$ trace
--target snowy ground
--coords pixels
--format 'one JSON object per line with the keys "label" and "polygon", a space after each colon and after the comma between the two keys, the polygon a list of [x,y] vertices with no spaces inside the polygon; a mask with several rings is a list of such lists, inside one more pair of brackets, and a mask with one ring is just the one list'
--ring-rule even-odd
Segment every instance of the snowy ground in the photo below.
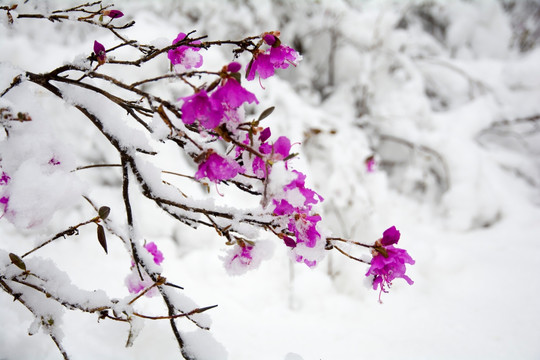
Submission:
{"label": "snowy ground", "polygon": [[[334,253],[315,269],[290,263],[284,246],[276,246],[274,257],[247,275],[228,277],[218,256],[223,253],[223,241],[210,231],[195,231],[173,221],[141,199],[135,204],[146,237],[157,243],[165,255],[164,274],[200,306],[219,304],[206,314],[212,319],[211,334],[206,334],[179,320],[180,328],[201,347],[202,359],[284,359],[540,359],[540,280],[535,274],[540,265],[539,120],[515,121],[540,115],[540,48],[533,47],[537,37],[532,30],[532,48],[518,50],[516,19],[524,13],[504,13],[501,1],[443,2],[424,7],[415,3],[323,1],[318,4],[304,2],[228,1],[194,1],[116,1],[117,7],[138,23],[128,37],[169,42],[180,32],[196,30],[212,39],[238,38],[279,28],[288,44],[303,46],[304,61],[297,67],[264,82],[265,91],[254,84],[251,89],[261,101],[260,110],[275,104],[272,126],[295,141],[302,142],[297,167],[306,171],[312,184],[326,199],[320,210],[333,234],[369,242],[377,239],[383,230],[394,224],[403,234],[400,243],[417,262],[407,270],[415,284],[397,280],[381,304],[364,277],[367,267]],[[82,54],[88,54],[96,37],[107,41],[106,34],[36,20],[25,20],[9,31],[4,23],[0,34],[0,89],[10,85],[12,66],[36,72],[50,70]],[[125,348],[128,326],[68,311],[64,316],[64,346],[74,359],[113,359],[178,358],[177,346],[166,321],[147,321],[133,347]],[[124,297],[128,294],[122,279],[129,273],[129,260],[120,242],[110,238],[108,256],[97,246],[93,227],[35,254],[53,259],[75,284],[87,290],[102,288],[111,296]],[[100,160],[116,161],[99,152],[98,134],[71,109],[38,90],[29,99],[15,90],[6,97],[9,101],[40,112],[67,140],[77,166]],[[0,359],[56,359],[61,357],[48,335],[27,335],[33,316],[6,294],[0,294]],[[49,235],[92,215],[91,209],[81,206],[57,213],[49,225],[37,232],[21,231],[4,218],[0,220],[0,249],[21,254]],[[87,183],[102,181],[91,193],[113,208],[121,208],[118,170],[108,169],[79,175]],[[140,312],[158,314],[164,311],[158,299],[143,299]],[[232,59],[218,50],[205,64],[216,69]],[[364,160],[374,153],[379,167],[373,174],[366,171]],[[517,23],[534,30],[539,20],[531,16]],[[170,98],[178,97],[182,90],[171,85]],[[162,162],[180,161],[173,153]]]}

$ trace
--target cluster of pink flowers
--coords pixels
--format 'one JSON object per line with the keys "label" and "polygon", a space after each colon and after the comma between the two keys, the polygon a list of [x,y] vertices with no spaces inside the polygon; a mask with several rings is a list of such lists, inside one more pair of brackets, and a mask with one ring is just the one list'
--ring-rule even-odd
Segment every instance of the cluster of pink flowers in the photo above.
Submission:
{"label": "cluster of pink flowers", "polygon": [[[264,180],[269,176],[273,165],[280,161],[287,161],[291,156],[291,142],[286,136],[280,136],[274,141],[270,141],[271,129],[251,126],[249,131],[240,126],[243,120],[239,108],[246,103],[258,103],[257,98],[240,84],[237,72],[241,70],[241,65],[234,61],[222,70],[220,84],[212,90],[200,89],[192,95],[181,98],[182,121],[187,125],[196,124],[201,131],[212,131],[225,124],[228,134],[255,151],[247,151],[245,147],[237,146],[234,158],[220,155],[210,150],[202,158],[195,176],[199,180],[206,178],[215,184],[232,179],[239,174],[244,174]],[[290,248],[295,260],[313,267],[317,262],[317,256],[311,255],[305,250],[320,247],[321,237],[316,224],[322,219],[319,215],[312,212],[312,206],[324,199],[305,186],[305,175],[295,170],[290,170],[286,162],[286,169],[292,172],[294,179],[288,184],[284,184],[281,192],[267,201],[274,207],[273,214],[284,218],[283,239],[286,245]],[[262,42],[253,52],[253,57],[246,70],[248,80],[254,80],[257,72],[260,78],[265,79],[275,74],[275,69],[284,69],[301,61],[301,56],[293,49],[282,44],[279,38],[279,31],[262,34]],[[199,49],[187,46],[181,46],[168,52],[172,65],[182,65],[185,69],[202,65],[202,58],[197,57],[196,64],[190,60]],[[254,245],[244,244],[236,249],[229,259],[229,263],[238,263],[248,266],[252,263],[252,253]],[[173,43],[185,39],[185,34],[181,33]],[[263,43],[269,47],[265,50],[259,48]]]}
{"label": "cluster of pink flowers", "polygon": [[273,199],[273,204],[275,205],[274,214],[280,216],[287,216],[288,220],[287,226],[290,234],[294,239],[289,236],[284,236],[283,239],[286,246],[290,247],[297,262],[302,262],[311,267],[316,266],[318,259],[317,252],[306,252],[305,249],[312,249],[316,247],[321,247],[321,236],[317,229],[317,224],[321,219],[320,215],[312,213],[312,206],[325,199],[314,191],[305,187],[305,182],[306,176],[300,172],[293,170],[296,175],[296,179],[283,187],[283,191],[280,196]]}
{"label": "cluster of pink flowers", "polygon": [[400,240],[400,233],[393,225],[383,233],[383,237],[375,243],[371,265],[365,276],[373,276],[373,290],[380,288],[379,299],[383,292],[387,293],[387,288],[390,287],[392,281],[397,278],[403,278],[410,286],[414,282],[405,274],[406,270],[406,264],[414,264],[415,262],[407,252],[406,250],[393,247]]}
{"label": "cluster of pink flowers", "polygon": [[0,178],[0,207],[2,210],[2,215],[0,215],[0,218],[4,216],[4,215],[8,210],[9,196],[6,192],[5,187],[9,182],[11,178],[4,172],[2,170],[2,174]]}
{"label": "cluster of pink flowers", "polygon": [[[125,282],[129,292],[135,294],[140,292],[146,289],[151,287],[154,283],[148,274],[146,274],[141,268],[141,276],[136,268],[134,263],[132,262],[130,274],[126,277]],[[150,242],[146,244],[145,243],[144,248],[153,256],[153,260],[156,265],[160,265],[163,261],[164,257],[162,253],[154,242]],[[153,287],[144,294],[148,297],[151,297],[157,294],[158,291],[156,287]]]}

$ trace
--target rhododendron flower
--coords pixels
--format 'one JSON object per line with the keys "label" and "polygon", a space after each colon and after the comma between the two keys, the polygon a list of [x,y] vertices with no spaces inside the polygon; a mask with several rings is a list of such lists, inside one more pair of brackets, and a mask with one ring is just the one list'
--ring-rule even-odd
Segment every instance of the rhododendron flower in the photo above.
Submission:
{"label": "rhododendron flower", "polygon": [[158,250],[157,246],[154,242],[150,242],[143,246],[149,252],[153,255],[153,259],[156,264],[160,265],[164,259],[164,257],[161,251],[159,250]]}
{"label": "rhododendron flower", "polygon": [[291,63],[295,67],[302,58],[295,50],[285,45],[281,45],[277,47],[272,47],[270,50],[270,60],[274,67],[274,68],[287,69]]}
{"label": "rhododendron flower", "polygon": [[316,228],[317,223],[322,219],[319,215],[295,214],[295,216],[290,220],[288,225],[288,229],[295,234],[297,244],[299,243],[303,243],[310,248],[314,248],[320,238],[320,235]]}
{"label": "rhododendron flower", "polygon": [[94,52],[97,58],[99,65],[103,65],[106,61],[107,58],[105,48],[102,44],[96,41],[94,41]]}
{"label": "rhododendron flower", "polygon": [[0,197],[0,207],[2,207],[2,211],[3,211],[1,216],[0,217],[0,218],[3,217],[6,212],[7,212],[9,200],[9,197],[5,196],[1,196],[3,197]]}
{"label": "rhododendron flower", "polygon": [[217,183],[223,180],[228,180],[233,178],[239,173],[245,170],[238,164],[235,161],[224,158],[219,155],[215,153],[211,153],[204,162],[200,163],[198,170],[195,175],[195,179],[200,179],[206,177],[211,181]]}
{"label": "rhododendron flower", "polygon": [[2,172],[2,175],[0,177],[0,185],[7,185],[9,181],[11,178],[4,172]]}
{"label": "rhododendron flower", "polygon": [[393,245],[399,242],[400,234],[394,226],[384,231],[382,239],[376,242],[375,246],[382,246],[385,251],[374,251],[374,255],[366,276],[373,275],[373,290],[380,288],[379,297],[379,302],[382,292],[389,292],[385,289],[391,286],[391,282],[397,278],[403,278],[411,286],[414,282],[405,274],[406,270],[406,264],[415,264],[415,262],[404,249],[395,248]]}
{"label": "rhododendron flower", "polygon": [[[202,65],[203,61],[202,56],[198,53],[200,49],[196,47],[192,47],[183,45],[176,48],[172,49],[168,51],[168,57],[177,72],[184,72],[189,69],[194,68],[198,68]],[[185,39],[187,34],[180,32],[172,44],[175,44]],[[200,44],[199,40],[190,43],[193,44]]]}
{"label": "rhododendron flower", "polygon": [[[142,272],[143,277],[142,281],[138,272],[134,266],[131,272],[125,279],[125,283],[130,293],[136,294],[142,291],[147,288],[151,287],[154,283],[150,276],[143,271]],[[145,296],[150,297],[157,295],[158,291],[157,287],[154,287],[145,293]]]}
{"label": "rhododendron flower", "polygon": [[387,246],[396,244],[399,241],[400,237],[400,232],[394,227],[396,226],[391,226],[393,227],[389,228],[383,232],[383,237],[380,241],[383,246]]}
{"label": "rhododendron flower", "polygon": [[274,75],[275,72],[274,67],[270,60],[270,53],[259,52],[254,55],[253,59],[248,66],[248,73],[246,79],[252,81],[255,77],[256,73],[258,73],[260,78],[265,79]]}
{"label": "rhododendron flower", "polygon": [[259,103],[255,95],[243,88],[237,80],[231,77],[226,79],[223,85],[219,87],[214,91],[211,98],[225,105],[226,107],[235,109],[241,106],[244,102],[251,103]]}
{"label": "rhododendron flower", "polygon": [[273,243],[269,241],[257,241],[256,243],[240,240],[232,246],[228,246],[226,254],[220,257],[224,262],[225,270],[231,275],[240,275],[250,270],[257,268],[263,260],[271,257],[273,250]]}
{"label": "rhododendron flower", "polygon": [[55,166],[59,165],[62,163],[54,157],[53,157],[49,160],[48,164]]}
{"label": "rhododendron flower", "polygon": [[370,173],[375,171],[375,160],[373,156],[371,156],[367,158],[365,162],[366,167],[366,171]]}
{"label": "rhododendron flower", "polygon": [[273,147],[273,154],[272,159],[273,161],[282,160],[287,157],[288,157],[290,153],[291,145],[290,141],[287,137],[283,136],[280,136],[274,143],[272,149]]}
{"label": "rhododendron flower", "polygon": [[117,10],[104,10],[102,14],[105,16],[109,16],[109,17],[114,19],[115,18],[119,18],[124,16],[124,15],[121,11]]}
{"label": "rhododendron flower", "polygon": [[186,124],[192,124],[197,120],[205,129],[213,129],[218,126],[223,118],[224,114],[223,108],[220,102],[208,96],[207,92],[203,89],[198,92],[188,97],[181,98],[184,102],[181,108],[182,112],[182,121]]}
{"label": "rhododendron flower", "polygon": [[306,177],[305,174],[295,170],[292,171],[297,174],[297,178],[283,188],[286,191],[296,189],[301,193],[305,200],[303,205],[310,209],[311,209],[311,204],[316,204],[316,203],[324,201],[323,197],[314,191],[310,189],[305,187],[305,181]]}
{"label": "rhododendron flower", "polygon": [[[0,199],[0,206],[2,209],[2,214],[0,218],[3,217],[6,212],[7,212],[9,200],[9,196],[1,196]],[[0,177],[0,186],[3,185],[7,185],[9,182],[11,178],[4,172],[3,171]]]}
{"label": "rhododendron flower", "polygon": [[[262,80],[274,75],[276,69],[287,69],[291,63],[295,67],[302,58],[294,49],[284,45],[280,45],[278,46],[274,46],[264,52],[260,50],[253,55],[253,59],[247,67],[248,73],[246,77],[247,80],[253,80],[257,72]],[[272,43],[270,35],[263,37],[267,43],[274,45],[276,40]]]}

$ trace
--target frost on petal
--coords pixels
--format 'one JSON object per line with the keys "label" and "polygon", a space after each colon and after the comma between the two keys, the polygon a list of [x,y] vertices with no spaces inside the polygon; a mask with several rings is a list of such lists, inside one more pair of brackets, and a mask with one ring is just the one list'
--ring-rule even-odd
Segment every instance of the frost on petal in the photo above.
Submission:
{"label": "frost on petal", "polygon": [[[150,276],[143,272],[143,279],[142,281],[137,270],[134,267],[125,279],[125,283],[130,293],[136,294],[153,285],[154,283],[150,277]],[[158,294],[158,290],[155,286],[144,294],[148,297],[152,297]]]}
{"label": "frost on petal", "polygon": [[225,270],[231,275],[240,275],[259,266],[262,261],[270,257],[273,251],[273,243],[269,241],[259,241],[254,244],[243,243],[242,246],[237,244],[227,249],[227,253],[225,256],[221,257],[224,262]]}
{"label": "frost on petal", "polygon": [[[203,61],[202,56],[198,52],[200,49],[196,47],[192,47],[184,45],[181,45],[176,48],[169,50],[167,55],[172,64],[177,72],[184,72],[189,69],[194,68],[198,68],[202,65]],[[179,33],[177,37],[172,44],[175,44],[185,39],[187,35],[184,33]],[[192,44],[196,44],[200,42],[192,42]]]}

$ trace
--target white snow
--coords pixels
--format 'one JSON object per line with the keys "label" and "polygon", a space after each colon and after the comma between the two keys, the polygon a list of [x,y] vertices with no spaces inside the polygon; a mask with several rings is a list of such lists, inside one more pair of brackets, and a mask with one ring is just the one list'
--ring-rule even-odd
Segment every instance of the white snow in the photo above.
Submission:
{"label": "white snow", "polygon": [[[9,137],[0,132],[0,166],[11,178],[9,185],[0,185],[0,194],[10,193],[9,211],[0,220],[0,273],[9,276],[23,272],[9,261],[8,253],[21,255],[65,229],[96,216],[94,209],[80,195],[85,194],[97,204],[110,206],[113,230],[123,236],[128,233],[121,192],[121,169],[117,167],[70,171],[79,166],[120,162],[117,154],[94,126],[71,105],[79,103],[94,108],[108,132],[124,145],[159,152],[157,156],[136,154],[138,165],[157,194],[192,206],[232,212],[235,219],[215,219],[223,227],[230,225],[257,241],[257,269],[231,277],[223,267],[223,254],[231,250],[212,228],[192,229],[174,220],[141,195],[132,177],[130,193],[136,222],[136,242],[154,241],[166,257],[160,267],[152,268],[185,290],[164,287],[174,303],[185,312],[216,304],[214,310],[175,320],[190,352],[202,359],[260,360],[342,359],[539,359],[540,281],[536,275],[540,264],[539,120],[511,122],[540,115],[540,49],[519,52],[515,13],[506,13],[502,2],[290,1],[251,0],[240,2],[115,1],[115,6],[127,16],[114,22],[136,20],[136,26],[125,31],[127,38],[166,47],[180,32],[209,35],[209,40],[235,39],[280,29],[284,44],[302,47],[303,62],[262,83],[241,81],[261,102],[246,107],[246,122],[256,118],[264,108],[276,106],[274,113],[260,124],[272,128],[272,139],[288,135],[298,156],[289,166],[307,175],[306,185],[326,198],[315,210],[322,216],[321,233],[370,243],[380,238],[384,230],[394,224],[403,235],[398,246],[407,249],[417,263],[406,270],[415,285],[396,280],[381,304],[364,275],[368,268],[333,251],[314,269],[290,261],[288,248],[272,234],[239,222],[248,208],[263,222],[269,214],[255,212],[258,198],[241,194],[231,185],[219,184],[220,196],[190,179],[159,172],[165,170],[193,176],[197,166],[176,147],[160,143],[170,131],[160,118],[146,118],[154,132],[151,137],[122,110],[103,104],[103,97],[57,83],[68,103],[27,80],[0,99],[0,107],[31,114],[31,122],[10,122]],[[115,302],[114,308],[154,316],[168,314],[160,296],[139,299],[132,306],[124,280],[130,272],[130,257],[123,242],[107,231],[109,252],[106,256],[96,239],[95,224],[82,225],[78,235],[62,237],[23,259],[28,269],[48,275],[51,292],[92,307]],[[39,316],[52,317],[65,349],[75,359],[118,359],[179,358],[178,347],[167,320],[136,320],[133,346],[125,348],[130,325],[63,308],[41,293],[25,291],[25,298]],[[73,61],[81,65],[97,39],[109,48],[118,43],[109,33],[89,26],[19,18],[10,26],[0,10],[0,93],[23,71],[44,72]],[[0,359],[57,359],[61,356],[38,319],[3,290],[0,294]],[[169,73],[166,54],[139,69],[105,63],[99,70],[128,82]],[[192,91],[183,82],[174,80],[145,84],[144,88],[172,102]],[[205,69],[216,71],[233,59],[230,47],[202,52]],[[12,14],[55,10],[79,3],[48,0],[22,4]],[[280,193],[279,183],[290,180],[279,162],[273,167],[269,193]],[[367,251],[343,245],[351,255],[369,260]],[[374,154],[378,165],[373,173],[366,172],[365,159]],[[135,50],[125,48],[113,55],[118,59],[136,57]],[[87,79],[89,83],[109,89],[103,81]],[[238,60],[244,65],[250,58],[243,53]],[[188,198],[161,180],[177,186]],[[46,280],[27,277],[37,285]]]}

